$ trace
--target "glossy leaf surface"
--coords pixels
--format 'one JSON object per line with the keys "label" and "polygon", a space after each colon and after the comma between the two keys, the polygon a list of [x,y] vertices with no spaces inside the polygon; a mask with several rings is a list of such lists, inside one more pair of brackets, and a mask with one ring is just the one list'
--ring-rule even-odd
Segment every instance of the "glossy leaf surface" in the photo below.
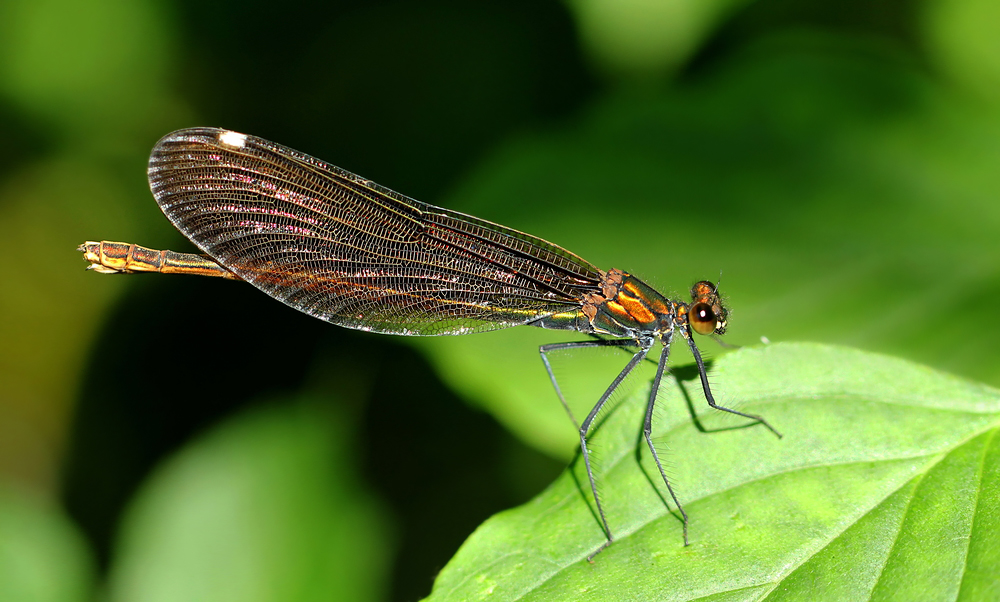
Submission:
{"label": "glossy leaf surface", "polygon": [[778,441],[760,427],[709,433],[699,433],[685,409],[685,390],[707,429],[736,425],[734,421],[706,410],[694,380],[669,381],[663,388],[664,408],[655,432],[668,455],[669,469],[691,519],[691,546],[682,547],[680,521],[663,504],[649,454],[636,455],[646,391],[638,391],[608,416],[599,435],[602,494],[617,541],[588,564],[586,558],[604,539],[579,483],[586,483],[580,462],[529,504],[497,516],[481,526],[438,578],[431,600],[639,600],[836,600],[859,599],[983,600],[996,588],[1000,551],[994,535],[1000,528],[1000,392],[899,360],[842,348],[805,344],[790,344],[740,350],[718,361],[712,377],[742,409],[762,413],[786,434]]}

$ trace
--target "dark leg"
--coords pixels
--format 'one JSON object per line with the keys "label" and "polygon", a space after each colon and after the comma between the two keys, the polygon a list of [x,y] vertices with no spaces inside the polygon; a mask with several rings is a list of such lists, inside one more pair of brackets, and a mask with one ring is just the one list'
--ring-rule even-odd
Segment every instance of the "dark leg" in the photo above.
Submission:
{"label": "dark leg", "polygon": [[608,540],[587,558],[589,562],[613,541],[613,536],[608,525],[599,497],[596,487],[596,482],[591,468],[589,451],[587,445],[587,434],[593,422],[601,409],[617,388],[634,368],[642,362],[649,350],[649,345],[639,348],[639,350],[614,380],[595,405],[579,428],[581,449],[599,517]]}
{"label": "dark leg", "polygon": [[632,339],[615,339],[611,340],[597,339],[598,340],[550,344],[543,345],[539,348],[539,352],[544,365],[559,399],[575,426],[579,428],[580,424],[575,419],[570,408],[567,403],[551,367],[547,354],[552,351],[567,349],[602,347],[625,347],[637,344]]}
{"label": "dark leg", "polygon": [[761,416],[745,413],[722,406],[718,405],[715,401],[710,389],[704,364],[699,351],[690,334],[681,331],[688,344],[695,359],[703,389],[707,402],[712,408],[748,418],[760,423],[774,433],[777,437],[781,438],[783,436]]}
{"label": "dark leg", "polygon": [[659,360],[656,373],[654,378],[645,416],[643,431],[644,436],[657,468],[682,518],[683,537],[684,545],[688,546],[688,518],[683,508],[671,486],[651,439],[652,423],[652,417],[659,386],[663,374],[666,368],[670,349],[670,338],[664,341],[664,347]]}

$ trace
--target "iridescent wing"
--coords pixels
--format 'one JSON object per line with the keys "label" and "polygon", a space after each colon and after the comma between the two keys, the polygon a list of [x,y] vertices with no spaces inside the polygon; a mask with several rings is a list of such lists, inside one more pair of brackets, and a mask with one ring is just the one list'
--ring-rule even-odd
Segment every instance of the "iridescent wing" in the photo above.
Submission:
{"label": "iridescent wing", "polygon": [[148,172],[152,192],[169,220],[203,251],[243,279],[287,305],[334,324],[374,332],[413,335],[460,334],[525,324],[557,313],[578,311],[585,293],[599,291],[599,269],[574,254],[541,239],[487,221],[419,202],[307,155],[263,139],[214,128],[178,130],[160,140],[151,153]]}

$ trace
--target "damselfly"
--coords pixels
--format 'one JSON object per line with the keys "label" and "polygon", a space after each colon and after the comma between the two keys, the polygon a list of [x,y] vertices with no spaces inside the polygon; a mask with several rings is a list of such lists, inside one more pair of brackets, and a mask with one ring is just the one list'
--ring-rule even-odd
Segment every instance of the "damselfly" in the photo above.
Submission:
{"label": "damselfly", "polygon": [[167,218],[206,255],[158,251],[123,242],[86,242],[80,247],[93,270],[106,273],[151,272],[199,274],[246,281],[289,306],[333,324],[371,332],[402,335],[456,335],[522,325],[582,332],[594,340],[543,345],[539,352],[560,401],[569,409],[549,362],[549,353],[566,348],[613,347],[636,351],[578,426],[581,453],[606,541],[598,551],[614,540],[598,494],[588,444],[595,418],[627,376],[644,361],[657,340],[663,344],[645,413],[643,434],[651,455],[682,518],[684,544],[688,543],[687,515],[674,493],[651,438],[654,405],[675,332],[685,340],[694,357],[704,394],[710,407],[751,419],[781,436],[763,417],[720,406],[714,399],[693,333],[718,336],[725,332],[728,316],[715,285],[705,280],[692,286],[690,303],[668,299],[637,278],[617,268],[603,271],[571,252],[539,238],[485,220],[416,201],[325,162],[260,138],[209,127],[180,130],[161,139],[152,150],[148,170],[150,188]]}

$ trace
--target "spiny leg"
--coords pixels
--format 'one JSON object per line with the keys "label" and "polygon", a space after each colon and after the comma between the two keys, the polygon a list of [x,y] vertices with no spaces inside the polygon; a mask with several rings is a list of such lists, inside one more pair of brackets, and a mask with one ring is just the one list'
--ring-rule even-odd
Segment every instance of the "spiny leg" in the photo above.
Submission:
{"label": "spiny leg", "polygon": [[663,341],[664,347],[657,365],[657,370],[653,381],[645,416],[643,432],[648,447],[662,479],[682,518],[683,540],[685,546],[689,545],[688,538],[688,518],[671,485],[659,458],[651,437],[652,427],[652,418],[658,391],[662,376],[666,368],[670,349],[671,338],[667,338]]}
{"label": "spiny leg", "polygon": [[697,347],[693,339],[689,333],[682,333],[688,344],[695,359],[704,393],[708,403],[712,408],[748,418],[762,424],[772,432],[779,438],[783,437],[768,421],[761,416],[742,412],[719,405],[715,401],[711,392],[703,360]]}
{"label": "spiny leg", "polygon": [[600,501],[596,485],[596,481],[591,467],[589,451],[587,445],[587,434],[591,425],[599,412],[613,393],[635,367],[640,364],[647,354],[652,343],[640,346],[639,350],[614,380],[595,405],[579,428],[582,455],[598,513],[608,540],[587,558],[589,562],[613,541],[613,536],[608,524],[603,508]]}
{"label": "spiny leg", "polygon": [[555,376],[547,356],[549,352],[567,349],[585,348],[606,347],[624,347],[633,346],[637,343],[630,339],[596,339],[598,340],[548,344],[540,346],[539,351],[543,363],[559,399],[575,426],[579,429],[580,425],[576,420],[563,394]]}

